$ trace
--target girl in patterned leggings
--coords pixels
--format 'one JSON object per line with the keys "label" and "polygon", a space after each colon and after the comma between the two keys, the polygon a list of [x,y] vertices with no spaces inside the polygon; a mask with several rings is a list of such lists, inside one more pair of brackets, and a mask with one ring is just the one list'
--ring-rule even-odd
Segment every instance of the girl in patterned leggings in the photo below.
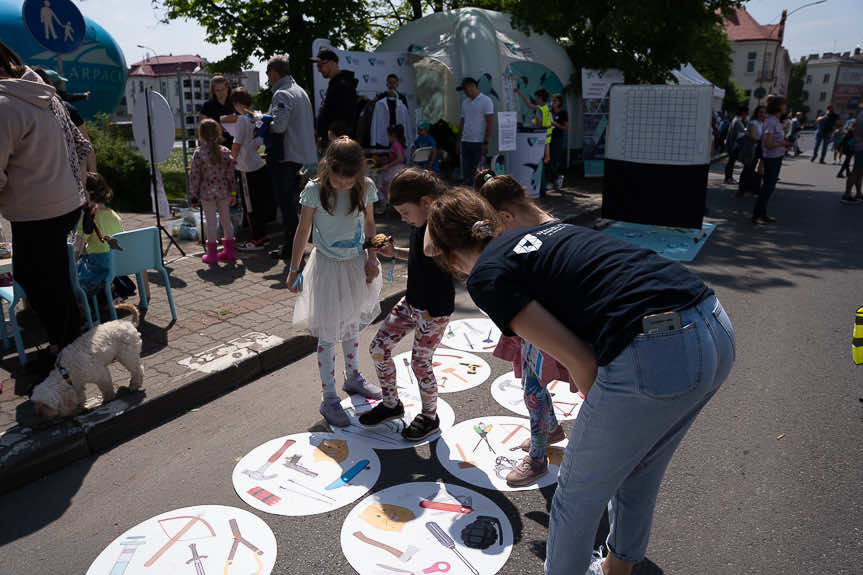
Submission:
{"label": "girl in patterned leggings", "polygon": [[[547,473],[548,468],[546,446],[565,440],[565,433],[555,416],[551,396],[545,386],[553,380],[569,381],[570,377],[566,369],[553,358],[543,354],[534,346],[518,337],[502,336],[494,352],[495,356],[513,363],[515,375],[522,378],[525,403],[528,409],[531,425],[531,438],[522,443],[522,449],[528,453],[507,476],[507,482],[514,486],[529,485]],[[506,229],[539,225],[555,220],[552,216],[540,209],[526,197],[522,186],[510,176],[498,176],[491,170],[482,170],[475,176],[474,189],[487,200],[498,213]]]}
{"label": "girl in patterned leggings", "polygon": [[402,171],[392,180],[389,190],[389,204],[399,213],[403,221],[413,226],[408,249],[394,247],[391,243],[378,250],[379,254],[408,261],[408,275],[406,295],[393,309],[371,343],[370,352],[375,364],[383,396],[383,400],[370,411],[360,415],[359,420],[363,425],[372,426],[404,416],[404,408],[398,397],[395,365],[392,359],[392,349],[411,329],[415,330],[410,367],[419,383],[422,411],[401,434],[409,441],[419,441],[439,431],[439,419],[436,414],[437,384],[432,366],[434,352],[441,340],[454,308],[454,288],[451,277],[437,266],[433,259],[423,254],[423,241],[426,229],[427,212],[432,201],[446,190],[444,184],[430,171],[413,167]]}

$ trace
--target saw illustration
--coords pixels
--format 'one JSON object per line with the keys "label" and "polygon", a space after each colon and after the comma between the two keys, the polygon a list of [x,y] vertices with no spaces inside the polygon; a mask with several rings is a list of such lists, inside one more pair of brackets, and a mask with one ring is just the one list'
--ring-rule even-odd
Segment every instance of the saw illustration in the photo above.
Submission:
{"label": "saw illustration", "polygon": [[[205,520],[198,516],[178,516],[159,520],[157,521],[162,530],[169,539],[153,556],[144,563],[144,567],[150,567],[170,548],[179,541],[198,523],[202,524],[209,531],[209,535],[205,535],[192,538],[193,539],[216,537],[213,527]],[[171,536],[165,528],[165,523],[173,521],[183,520],[184,519],[188,520],[183,526],[175,535]]]}

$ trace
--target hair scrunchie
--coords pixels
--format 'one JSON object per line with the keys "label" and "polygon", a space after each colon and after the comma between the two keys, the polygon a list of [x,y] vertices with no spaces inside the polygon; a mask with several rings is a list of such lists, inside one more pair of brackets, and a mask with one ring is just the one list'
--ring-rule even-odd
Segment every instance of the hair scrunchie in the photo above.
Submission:
{"label": "hair scrunchie", "polygon": [[491,225],[488,220],[479,220],[472,225],[472,233],[477,236],[481,238],[486,238],[492,236]]}
{"label": "hair scrunchie", "polygon": [[488,181],[494,177],[494,174],[490,173],[486,173],[483,177],[483,184],[487,183]]}

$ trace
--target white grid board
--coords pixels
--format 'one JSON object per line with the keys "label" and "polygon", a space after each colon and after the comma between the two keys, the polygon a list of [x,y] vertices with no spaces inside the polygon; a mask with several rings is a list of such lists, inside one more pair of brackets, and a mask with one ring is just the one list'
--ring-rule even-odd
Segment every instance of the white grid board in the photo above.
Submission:
{"label": "white grid board", "polygon": [[616,85],[611,88],[609,122],[606,145],[606,158],[641,163],[668,165],[704,165],[710,162],[712,86],[692,86]]}

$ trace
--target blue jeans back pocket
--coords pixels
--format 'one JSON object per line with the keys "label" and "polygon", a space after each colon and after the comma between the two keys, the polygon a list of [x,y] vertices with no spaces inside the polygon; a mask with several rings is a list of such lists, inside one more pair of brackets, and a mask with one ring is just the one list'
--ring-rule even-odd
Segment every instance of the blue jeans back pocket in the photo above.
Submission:
{"label": "blue jeans back pocket", "polygon": [[688,393],[698,385],[701,371],[701,352],[697,324],[693,322],[679,329],[651,334],[638,334],[631,344],[637,364],[637,385],[640,392],[650,397],[658,399],[669,399]]}

